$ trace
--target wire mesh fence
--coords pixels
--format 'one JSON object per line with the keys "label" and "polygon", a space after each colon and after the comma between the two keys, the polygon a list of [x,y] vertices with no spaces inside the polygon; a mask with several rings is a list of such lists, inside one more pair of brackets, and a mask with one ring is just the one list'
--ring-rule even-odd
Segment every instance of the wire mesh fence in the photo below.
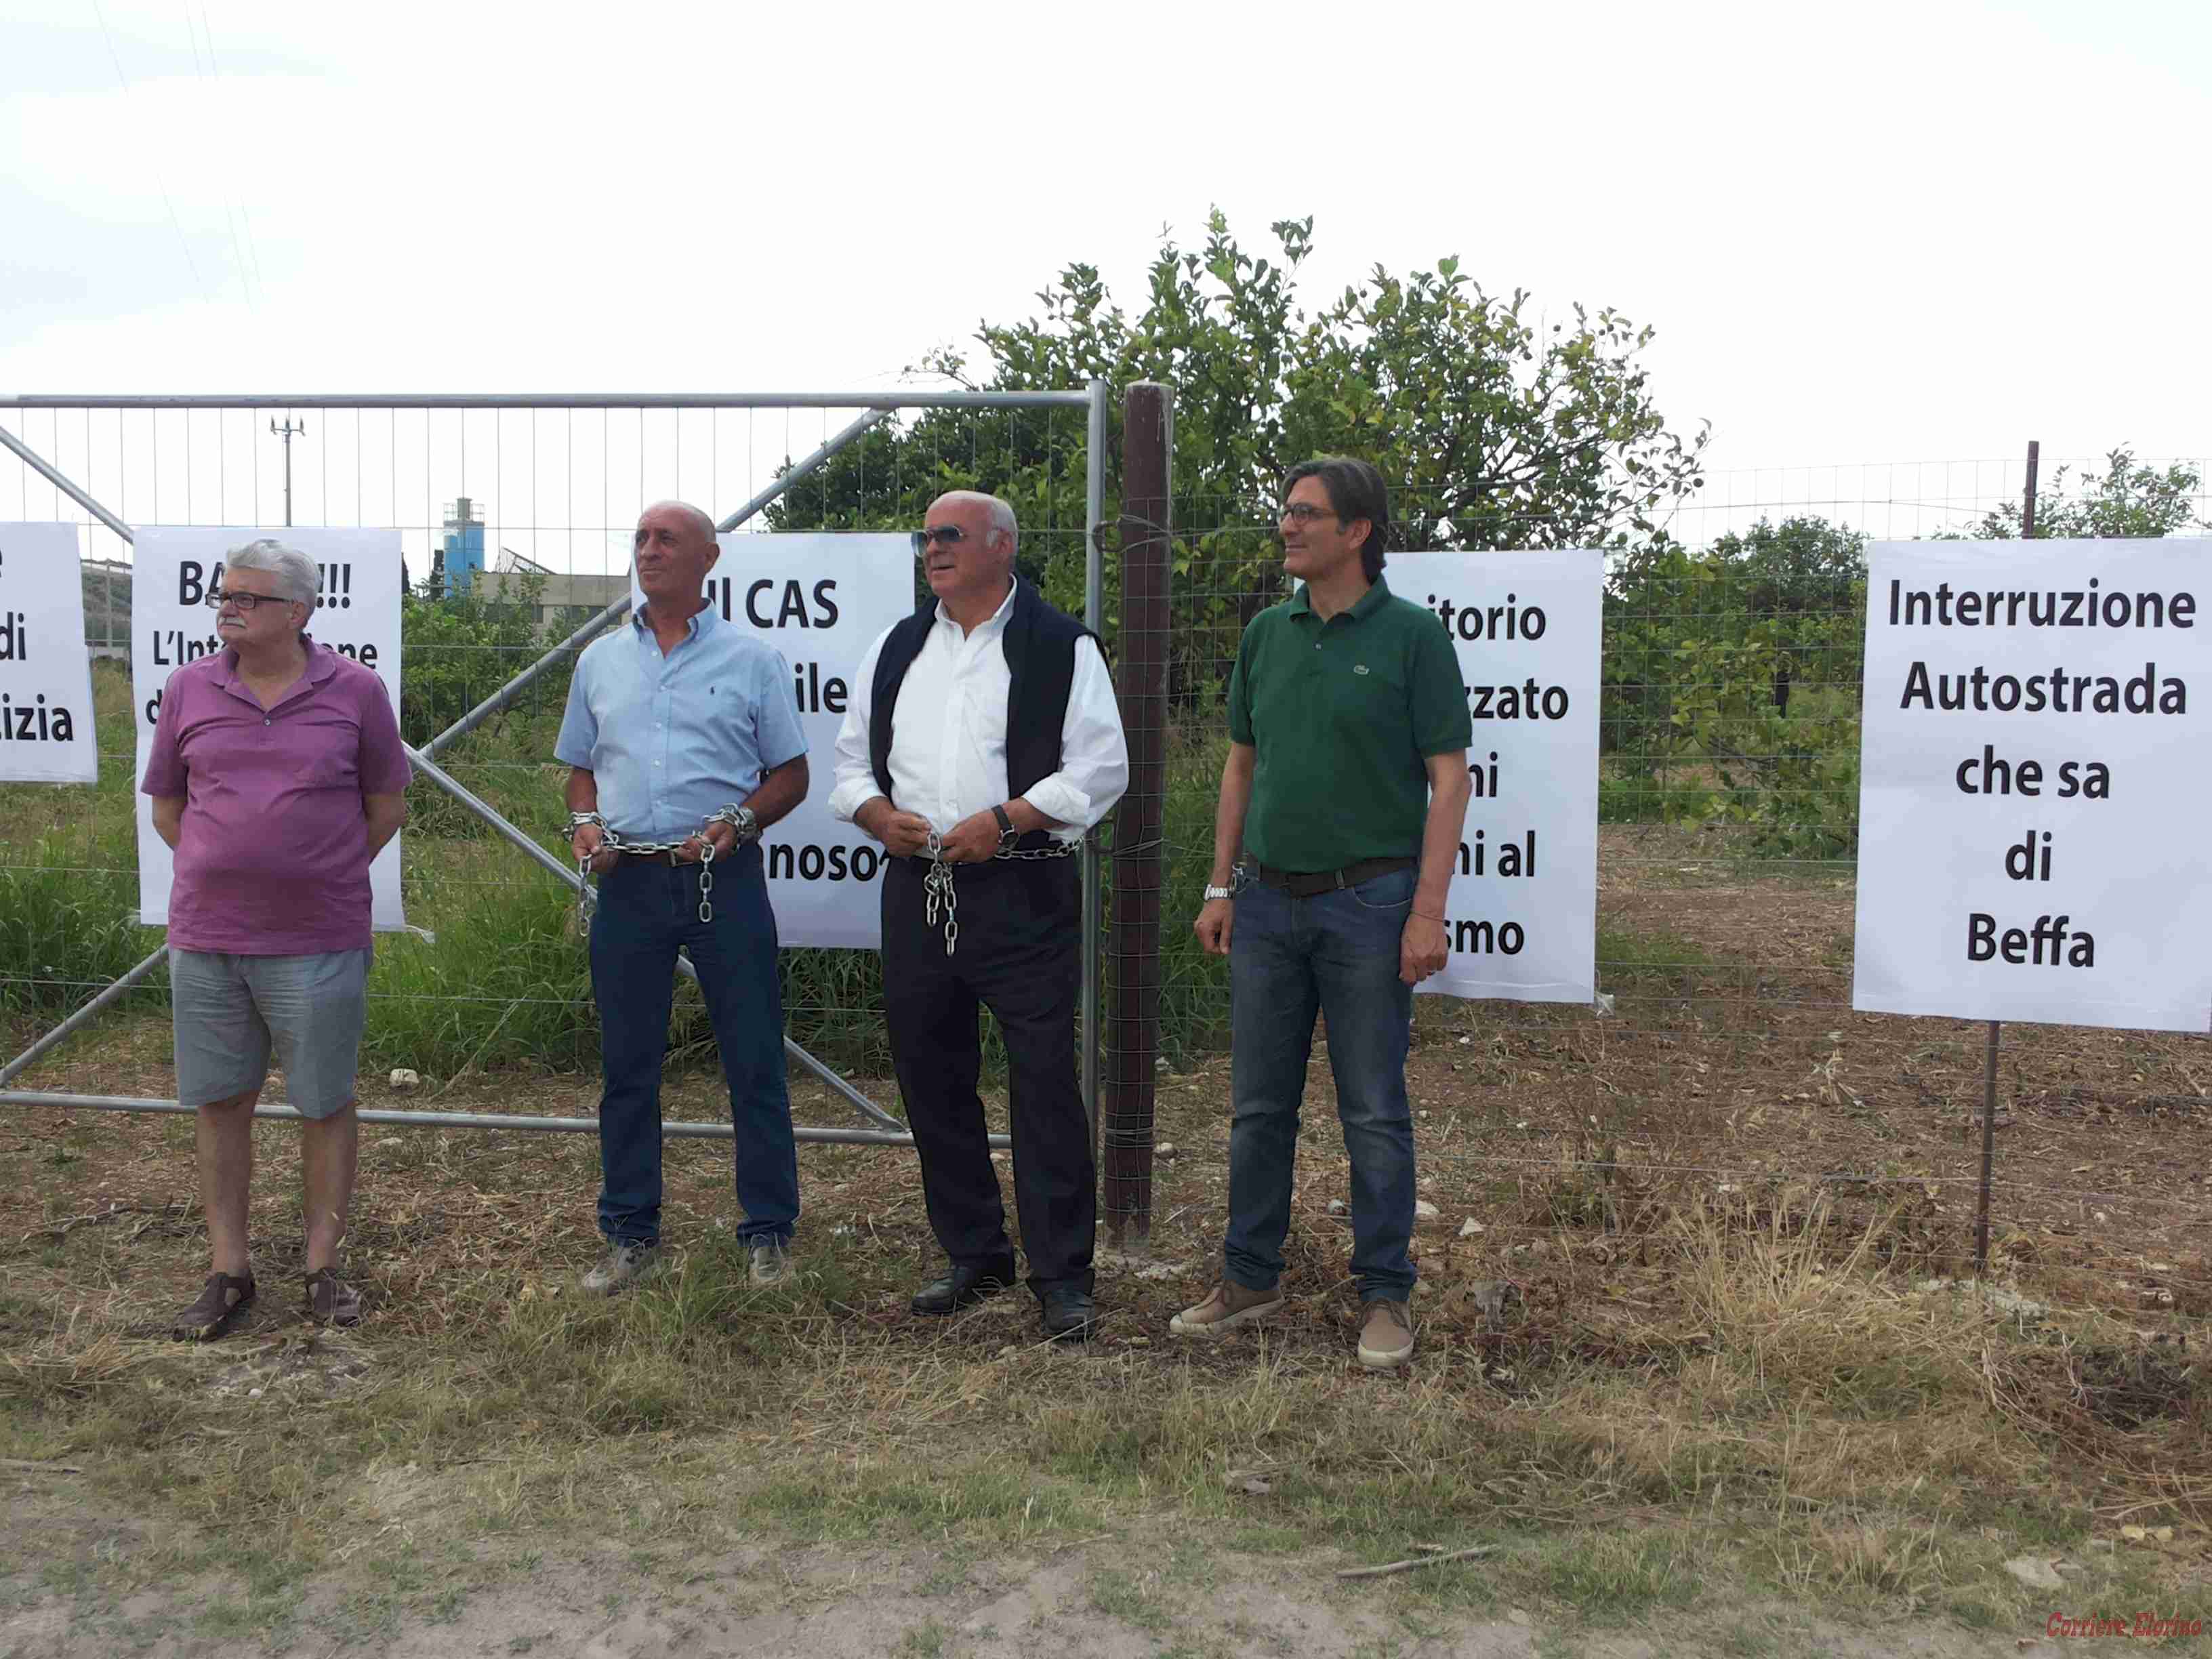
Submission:
{"label": "wire mesh fence", "polygon": [[[1609,550],[1601,676],[1596,1006],[1418,999],[1411,1073],[1425,1216],[1416,1249],[1476,1284],[1525,1278],[1542,1262],[1568,1274],[1637,1252],[1639,1235],[1698,1215],[1879,1236],[1884,1257],[1923,1278],[1972,1272],[1984,1025],[1856,1013],[1850,1005],[1866,543],[2018,533],[2023,460],[1774,469],[1716,476],[1667,515],[1668,537]],[[2200,1038],[2057,1026],[2008,1026],[2002,1052],[1996,1213],[2000,1263],[2094,1284],[2100,1298],[2150,1317],[2212,1311],[2204,1185],[2212,1160],[2212,1053]],[[1176,500],[1161,939],[1158,1121],[1145,1129],[1167,1146],[1152,1200],[1164,1225],[1218,1227],[1227,1142],[1228,973],[1191,934],[1211,860],[1229,675],[1243,626],[1289,593],[1269,501],[1184,495]],[[2203,461],[2097,458],[2042,467],[2040,534],[2186,533],[2212,521]],[[1326,1281],[1347,1277],[1350,1182],[1325,1080],[1326,1031],[1316,1044],[1299,1163],[1298,1229]],[[1392,498],[1405,550],[1607,544],[1583,526],[1517,521],[1511,544],[1459,531],[1440,503]],[[1492,808],[1478,793],[1468,820],[1470,837]]]}
{"label": "wire mesh fence", "polygon": [[[1899,1264],[1936,1276],[1968,1261],[1982,1056],[1978,1024],[1856,1014],[1850,1006],[1863,541],[1980,532],[2018,512],[2021,462],[1960,461],[1717,473],[1667,517],[1668,538],[1611,550],[1603,659],[1596,1008],[1422,1000],[1412,1065],[1428,1255],[1456,1255],[1479,1282],[1614,1258],[1686,1214],[1764,1215],[1771,1224],[1873,1224]],[[617,592],[636,512],[670,495],[722,512],[858,413],[855,409],[670,407],[26,410],[0,420],[131,524],[263,523],[295,521],[397,528],[408,571],[405,735],[419,745]],[[2147,1318],[2212,1311],[2203,1185],[2212,1158],[2212,1059],[2199,1039],[2058,1027],[2014,1027],[2004,1043],[1996,1207],[2002,1261],[2087,1281]],[[1156,1115],[1124,1127],[1161,1152],[1152,1193],[1109,1197],[1109,1229],[1149,1208],[1156,1237],[1194,1247],[1218,1233],[1226,1134],[1226,973],[1190,933],[1211,856],[1227,676],[1243,626],[1287,592],[1270,507],[1254,496],[1173,499],[1160,841]],[[409,908],[439,939],[385,945],[373,984],[369,1060],[437,1072],[591,1073],[597,1040],[572,900],[442,797],[421,790],[406,838]],[[127,663],[99,665],[103,781],[94,791],[0,787],[0,982],[13,1037],[24,1039],[139,957],[153,936],[136,927]],[[750,529],[911,529],[937,492],[970,486],[1007,495],[1022,520],[1022,565],[1065,610],[1084,609],[1086,434],[1081,409],[954,408],[909,413],[872,431],[767,509]],[[560,671],[449,753],[453,772],[550,847],[563,815],[551,748],[567,684]],[[791,951],[785,969],[792,1036],[861,1076],[887,1076],[878,963],[869,952]],[[84,522],[88,642],[118,653],[128,637],[128,551],[51,484],[0,457],[0,517]],[[1302,1246],[1340,1277],[1346,1176],[1324,1093],[1310,1101],[1299,1181]],[[1440,502],[1395,501],[1413,547],[1587,544],[1594,529],[1527,511],[1464,530]],[[2212,520],[2201,461],[2141,463],[2165,478],[2170,528]],[[2045,468],[2045,497],[2089,502],[2109,458]],[[671,1052],[699,1058],[711,1042],[698,1003],[684,999]],[[1127,653],[1115,546],[1103,596],[1109,656]],[[142,1018],[161,1007],[158,975],[125,1003]],[[1109,464],[1107,518],[1120,511],[1119,460]],[[1136,1041],[1109,1009],[1106,1041]]]}
{"label": "wire mesh fence", "polygon": [[[421,748],[628,590],[631,529],[646,505],[683,498],[720,518],[772,489],[786,471],[866,412],[865,404],[769,398],[719,403],[670,398],[648,406],[589,400],[285,404],[26,408],[0,412],[0,424],[126,526],[360,526],[397,531],[403,564],[401,734]],[[404,839],[403,892],[410,923],[434,938],[391,936],[379,944],[363,1068],[399,1065],[446,1078],[462,1071],[595,1072],[599,1042],[574,897],[452,796],[418,784]],[[100,782],[90,790],[0,786],[9,850],[0,860],[0,981],[14,1048],[159,945],[159,932],[137,927],[130,637],[131,543],[15,454],[0,453],[0,520],[79,523],[102,757]],[[1018,471],[1043,481],[1023,502],[1024,561],[1079,611],[1083,603],[1087,432],[1079,395],[1050,406],[972,405],[902,411],[773,501],[741,531],[908,529],[941,489]],[[574,649],[506,708],[440,753],[451,775],[566,863],[562,768],[552,758]],[[878,1080],[890,1076],[873,953],[801,949],[785,952],[787,1019],[793,1039],[831,1064]],[[689,986],[680,989],[670,1050],[679,1064],[712,1054],[702,1003]],[[124,1020],[164,1012],[167,975],[157,971],[126,994],[116,1011]]]}

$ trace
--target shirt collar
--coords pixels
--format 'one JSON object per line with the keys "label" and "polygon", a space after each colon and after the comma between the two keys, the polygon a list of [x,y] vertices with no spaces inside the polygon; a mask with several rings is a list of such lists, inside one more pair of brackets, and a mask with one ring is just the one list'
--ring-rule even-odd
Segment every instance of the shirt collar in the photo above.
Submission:
{"label": "shirt collar", "polygon": [[[695,639],[720,624],[721,619],[718,610],[710,599],[687,620],[687,638]],[[633,611],[630,619],[633,629],[641,632],[649,630],[650,625],[647,616],[650,604],[639,606]]]}
{"label": "shirt collar", "polygon": [[[1362,620],[1370,616],[1390,599],[1386,579],[1378,575],[1361,599],[1347,611],[1338,614],[1355,620]],[[1290,612],[1293,615],[1311,615],[1312,611],[1307,584],[1301,583],[1290,604]]]}
{"label": "shirt collar", "polygon": [[[1001,625],[1007,620],[1019,590],[1020,582],[1018,576],[1010,584],[1006,598],[992,615],[976,626],[978,630]],[[935,625],[957,627],[939,603],[937,608]]]}
{"label": "shirt collar", "polygon": [[[300,639],[307,654],[307,661],[302,678],[309,684],[320,684],[335,674],[337,653],[331,648],[319,645],[311,635],[303,631]],[[225,689],[239,687],[237,653],[234,647],[225,646],[222,653],[225,672]]]}

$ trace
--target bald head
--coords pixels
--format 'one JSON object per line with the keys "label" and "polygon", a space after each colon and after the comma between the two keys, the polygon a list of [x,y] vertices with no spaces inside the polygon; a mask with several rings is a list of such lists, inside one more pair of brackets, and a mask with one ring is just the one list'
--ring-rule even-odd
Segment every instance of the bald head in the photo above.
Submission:
{"label": "bald head", "polygon": [[701,597],[704,577],[720,556],[714,522],[694,505],[679,501],[661,501],[647,509],[638,521],[633,541],[633,567],[638,586],[654,616],[669,618],[689,617],[703,601]]}
{"label": "bald head", "polygon": [[924,527],[929,537],[924,556],[924,572],[932,592],[955,620],[968,627],[994,611],[1006,598],[1014,565],[1018,532],[1012,507],[1000,498],[975,491],[959,490],[942,494],[930,506]]}
{"label": "bald head", "polygon": [[715,539],[718,532],[714,520],[702,510],[687,502],[672,499],[653,503],[641,518],[641,524],[645,519],[664,512],[679,516],[690,529],[710,543]]}
{"label": "bald head", "polygon": [[1003,536],[1005,556],[1010,568],[1017,549],[1018,532],[1017,517],[1010,503],[1001,498],[979,491],[958,490],[944,493],[931,505],[930,521],[939,521],[941,509],[952,506],[981,515],[977,522],[988,531],[989,538],[995,545]]}

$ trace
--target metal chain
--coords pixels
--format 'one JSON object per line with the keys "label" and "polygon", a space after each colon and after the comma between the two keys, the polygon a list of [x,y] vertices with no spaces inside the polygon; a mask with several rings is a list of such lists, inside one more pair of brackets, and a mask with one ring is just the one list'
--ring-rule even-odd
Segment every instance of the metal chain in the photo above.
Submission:
{"label": "metal chain", "polygon": [[931,863],[925,878],[925,906],[926,925],[935,927],[942,910],[945,937],[945,953],[949,958],[954,954],[957,939],[957,893],[951,866],[944,861],[942,836],[933,827],[927,834],[923,856]]}
{"label": "metal chain", "polygon": [[701,923],[710,923],[714,915],[711,896],[714,883],[712,866],[717,855],[716,847],[707,832],[717,823],[732,827],[739,847],[760,837],[748,811],[733,803],[703,818],[700,832],[679,841],[630,840],[607,824],[598,812],[572,813],[568,829],[572,840],[577,830],[588,824],[600,828],[603,840],[592,854],[579,858],[578,913],[580,927],[587,924],[592,890],[589,883],[592,862],[599,852],[610,851],[621,855],[649,857],[674,854],[696,840],[700,845],[700,902],[698,915]]}
{"label": "metal chain", "polygon": [[[945,937],[945,953],[949,957],[955,953],[958,932],[957,916],[957,892],[952,864],[945,861],[943,836],[934,829],[929,830],[921,856],[930,865],[925,877],[925,924],[934,929],[942,914]],[[1043,848],[1022,850],[1001,847],[993,854],[994,861],[1033,861],[1072,857],[1078,851],[1079,843],[1062,841]]]}

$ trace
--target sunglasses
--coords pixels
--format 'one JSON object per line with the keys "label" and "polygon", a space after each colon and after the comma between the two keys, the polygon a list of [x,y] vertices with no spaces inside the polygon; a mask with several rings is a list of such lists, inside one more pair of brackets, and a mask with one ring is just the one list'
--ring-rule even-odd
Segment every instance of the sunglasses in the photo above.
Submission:
{"label": "sunglasses", "polygon": [[928,527],[911,532],[911,539],[916,556],[926,556],[933,543],[941,542],[951,549],[968,539],[966,533],[958,526],[946,525]]}

